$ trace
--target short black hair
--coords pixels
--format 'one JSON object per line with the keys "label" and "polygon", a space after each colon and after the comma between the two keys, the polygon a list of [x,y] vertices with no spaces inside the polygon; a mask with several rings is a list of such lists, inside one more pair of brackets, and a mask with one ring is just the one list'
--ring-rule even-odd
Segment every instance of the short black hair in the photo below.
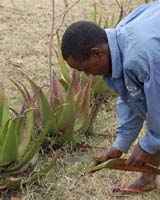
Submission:
{"label": "short black hair", "polygon": [[106,43],[107,41],[107,36],[104,29],[103,29],[99,26],[91,22],[87,21],[79,21],[70,25],[66,30],[63,35],[62,40],[61,48],[62,52],[62,55],[65,60],[69,57],[67,56],[71,56],[75,59],[80,60],[88,60],[89,58],[91,48],[92,48],[99,44]]}

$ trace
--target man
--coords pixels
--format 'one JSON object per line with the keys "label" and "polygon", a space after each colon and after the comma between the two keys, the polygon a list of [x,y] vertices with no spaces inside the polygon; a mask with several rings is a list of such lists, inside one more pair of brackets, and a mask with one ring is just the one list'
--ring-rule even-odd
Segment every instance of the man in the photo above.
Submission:
{"label": "man", "polygon": [[[74,23],[65,31],[62,40],[62,55],[71,68],[83,71],[87,74],[102,75],[107,84],[120,96],[117,105],[118,118],[119,122],[119,127],[116,129],[117,137],[112,147],[105,150],[100,154],[100,157],[96,164],[112,158],[120,157],[123,153],[127,153],[131,145],[138,135],[143,125],[146,120],[147,128],[145,136],[141,138],[126,162],[127,165],[136,166],[142,166],[149,163],[159,167],[160,161],[160,1],[156,1],[151,3],[141,5],[121,21],[116,28],[103,30],[98,26],[90,22],[82,21]],[[142,173],[139,177],[132,181],[127,185],[120,186],[117,190],[121,191],[132,192],[134,193],[153,190],[157,187],[156,179],[156,175]]]}

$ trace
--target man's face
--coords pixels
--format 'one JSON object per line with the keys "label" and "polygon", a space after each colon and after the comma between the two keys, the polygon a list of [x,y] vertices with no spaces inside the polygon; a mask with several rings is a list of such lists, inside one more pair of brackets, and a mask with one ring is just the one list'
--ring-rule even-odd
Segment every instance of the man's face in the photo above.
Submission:
{"label": "man's face", "polygon": [[88,76],[88,74],[97,75],[106,75],[110,73],[111,73],[111,66],[109,50],[104,45],[99,47],[93,48],[91,49],[91,53],[89,59],[84,61],[80,61],[76,59],[75,59],[71,56],[68,57],[66,61],[71,68],[76,69],[79,71],[84,71]]}

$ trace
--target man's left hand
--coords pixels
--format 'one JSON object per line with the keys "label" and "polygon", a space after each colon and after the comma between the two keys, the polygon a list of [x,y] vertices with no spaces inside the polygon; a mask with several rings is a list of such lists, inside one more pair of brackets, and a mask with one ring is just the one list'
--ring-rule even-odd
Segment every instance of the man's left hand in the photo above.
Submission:
{"label": "man's left hand", "polygon": [[139,167],[143,166],[147,163],[151,163],[153,158],[153,155],[146,152],[141,149],[139,145],[136,145],[134,148],[134,149],[130,157],[126,160],[126,164],[130,166],[135,166]]}

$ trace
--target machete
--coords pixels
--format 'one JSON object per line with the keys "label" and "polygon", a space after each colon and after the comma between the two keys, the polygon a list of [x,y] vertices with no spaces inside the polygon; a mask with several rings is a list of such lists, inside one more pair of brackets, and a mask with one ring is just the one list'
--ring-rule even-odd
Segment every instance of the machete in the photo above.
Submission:
{"label": "machete", "polygon": [[92,169],[88,172],[93,173],[102,169],[105,168],[117,170],[127,171],[140,172],[153,174],[160,175],[160,169],[155,166],[154,166],[150,164],[145,164],[144,166],[140,167],[130,166],[125,164],[126,160],[125,158],[115,158],[110,160],[109,160],[102,163],[92,168]]}

